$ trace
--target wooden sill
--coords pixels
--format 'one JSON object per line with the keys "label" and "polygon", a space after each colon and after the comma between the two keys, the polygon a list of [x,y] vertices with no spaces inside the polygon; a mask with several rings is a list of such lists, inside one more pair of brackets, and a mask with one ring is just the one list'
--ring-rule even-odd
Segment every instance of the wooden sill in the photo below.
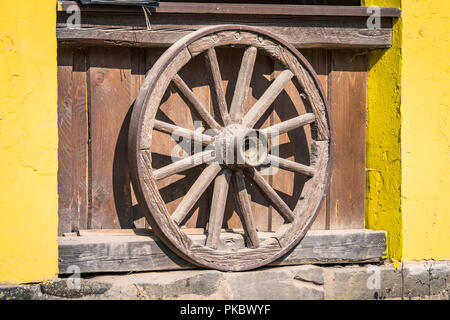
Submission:
{"label": "wooden sill", "polygon": [[[154,271],[192,269],[196,267],[180,258],[171,251],[155,236],[150,231],[145,234],[135,235],[136,231],[120,231],[118,235],[106,235],[102,232],[93,231],[81,236],[60,237],[58,241],[59,245],[59,274],[65,274],[72,272],[70,266],[77,265],[82,273],[117,272]],[[386,253],[386,233],[382,231],[376,231],[364,229],[354,229],[350,230],[315,230],[309,231],[302,241],[283,257],[270,264],[270,266],[298,265],[303,264],[343,264],[366,263],[378,263],[382,262]],[[244,248],[244,241],[241,233],[237,231],[231,232],[226,231],[222,233],[219,248],[228,250]],[[205,235],[193,230],[190,236],[197,243],[204,243],[206,239]],[[271,233],[261,233],[261,240],[269,237]]]}

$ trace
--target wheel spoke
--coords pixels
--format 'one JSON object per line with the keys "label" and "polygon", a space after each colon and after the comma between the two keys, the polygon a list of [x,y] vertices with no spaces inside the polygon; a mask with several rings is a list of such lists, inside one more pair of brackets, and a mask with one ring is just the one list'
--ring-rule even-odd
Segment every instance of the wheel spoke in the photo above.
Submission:
{"label": "wheel spoke", "polygon": [[200,101],[195,95],[192,91],[177,73],[172,80],[175,85],[180,93],[187,99],[198,114],[207,124],[210,128],[215,129],[220,129],[221,127],[211,115]]}
{"label": "wheel spoke", "polygon": [[207,162],[214,160],[215,156],[215,150],[207,150],[209,151],[200,152],[198,153],[175,162],[154,171],[153,170],[153,175],[156,180],[160,180],[173,175],[187,170]]}
{"label": "wheel spoke", "polygon": [[231,172],[227,169],[220,174],[216,177],[215,181],[210,214],[208,226],[208,234],[207,238],[206,245],[211,248],[216,249],[219,241],[223,220],[226,204],[227,197],[229,188],[229,181],[231,176]]}
{"label": "wheel spoke", "polygon": [[253,168],[249,167],[251,168],[246,168],[246,174],[253,179],[253,180],[259,187],[267,199],[271,202],[273,206],[279,213],[287,222],[292,222],[295,218],[294,214],[287,205],[276,192],[262,176],[260,173]]}
{"label": "wheel spoke", "polygon": [[202,173],[195,182],[184,197],[172,215],[172,219],[178,224],[181,224],[190,211],[201,196],[220,171],[222,169],[218,163],[213,163],[208,166]]}
{"label": "wheel spoke", "polygon": [[273,82],[260,98],[245,116],[242,123],[247,126],[251,128],[254,126],[259,119],[266,111],[274,101],[284,89],[288,83],[292,78],[294,74],[289,70],[284,70]]}
{"label": "wheel spoke", "polygon": [[267,157],[267,159],[272,166],[277,166],[283,169],[285,169],[289,171],[299,173],[310,177],[314,176],[315,170],[313,167],[300,164],[296,162],[274,156],[269,154]]}
{"label": "wheel spoke", "polygon": [[230,116],[232,121],[237,123],[241,123],[248,94],[248,92],[254,68],[257,52],[256,48],[251,46],[247,48],[243,56],[241,65],[235,88],[234,94],[230,109]]}
{"label": "wheel spoke", "polygon": [[245,232],[248,248],[255,248],[259,247],[259,240],[258,235],[252,213],[250,199],[247,190],[242,171],[237,171],[233,174],[234,190],[235,197],[236,203],[236,208],[241,220]]}
{"label": "wheel spoke", "polygon": [[301,115],[283,122],[274,125],[261,130],[268,138],[277,136],[308,124],[315,121],[315,117],[313,113],[306,113],[308,114]]}
{"label": "wheel spoke", "polygon": [[192,130],[187,129],[158,120],[155,120],[154,127],[156,130],[168,133],[185,138],[189,139],[193,141],[198,142],[204,145],[208,145],[214,142],[215,138],[211,136],[199,133]]}
{"label": "wheel spoke", "polygon": [[211,74],[214,90],[215,95],[221,116],[223,121],[225,125],[228,125],[231,121],[228,111],[224,90],[223,91],[222,79],[216,53],[214,47],[207,50],[206,56],[207,68],[209,69],[209,73]]}

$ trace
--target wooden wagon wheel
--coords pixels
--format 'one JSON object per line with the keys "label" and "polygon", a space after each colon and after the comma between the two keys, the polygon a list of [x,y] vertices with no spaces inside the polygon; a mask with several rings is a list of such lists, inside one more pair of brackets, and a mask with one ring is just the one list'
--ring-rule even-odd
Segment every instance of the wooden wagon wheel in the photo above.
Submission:
{"label": "wooden wagon wheel", "polygon": [[[199,30],[177,41],[160,57],[146,77],[134,106],[129,132],[129,154],[134,188],[140,205],[150,225],[165,244],[180,256],[196,265],[226,271],[239,271],[253,269],[270,263],[283,255],[301,240],[311,225],[319,209],[329,179],[330,157],[330,123],[327,103],[316,74],[308,62],[295,48],[276,36],[258,28],[239,25],[220,25]],[[215,134],[190,130],[155,119],[164,94],[172,81],[193,110]],[[306,125],[311,125],[310,164],[306,165],[274,156],[257,147],[266,140]],[[151,145],[153,129],[177,135],[205,145],[201,152],[158,169],[152,167]],[[266,128],[252,131],[255,124],[291,80],[296,81],[306,102],[307,113]],[[221,119],[214,118],[179,75],[179,70],[194,57],[201,54],[205,56]],[[295,209],[291,210],[273,188],[266,181],[258,170],[260,165],[268,162],[272,165],[277,164],[283,169],[310,177],[303,189]],[[244,176],[256,185],[272,206],[284,218],[285,223],[267,239],[261,240],[256,229]],[[206,162],[206,167],[184,197],[174,212],[170,214],[157,187],[156,181]],[[253,72],[256,54],[267,54],[285,68],[246,114],[243,109]],[[240,217],[244,231],[246,247],[237,251],[217,250],[229,187],[232,182],[235,195],[236,209]],[[215,47],[232,46],[245,48],[231,106],[227,108]],[[214,184],[205,246],[197,243],[184,233],[180,225],[210,184]],[[230,151],[236,156],[232,162],[221,161]],[[257,133],[253,137],[249,132]]]}

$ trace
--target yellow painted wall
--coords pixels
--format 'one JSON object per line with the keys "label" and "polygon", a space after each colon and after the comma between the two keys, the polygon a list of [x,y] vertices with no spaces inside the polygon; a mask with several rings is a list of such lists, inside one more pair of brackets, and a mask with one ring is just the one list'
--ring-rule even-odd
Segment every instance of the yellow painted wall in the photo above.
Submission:
{"label": "yellow painted wall", "polygon": [[[401,162],[402,158],[401,149],[401,123],[402,119],[401,108],[402,54],[402,19],[396,19],[393,31],[393,46],[388,50],[377,50],[371,51],[369,62],[370,71],[368,81],[367,104],[366,157],[366,217],[365,222],[366,228],[378,230],[386,230],[388,237],[388,256],[394,260],[401,260],[402,254],[402,225],[401,197],[402,169]],[[400,7],[400,0],[369,0],[362,4],[366,6],[376,5],[390,7]]]}
{"label": "yellow painted wall", "polygon": [[367,140],[367,182],[366,227],[373,229],[384,229],[388,231],[388,239],[389,257],[394,260],[450,259],[450,202],[448,196],[450,192],[449,106],[450,96],[449,32],[450,2],[445,0],[367,0],[362,3],[366,6],[373,5],[402,7],[402,18],[397,20],[394,29],[393,47],[385,51],[375,51],[371,53],[367,106],[368,117]]}
{"label": "yellow painted wall", "polygon": [[0,0],[0,166],[1,170],[0,189],[0,283],[12,283],[37,281],[51,278],[56,275],[58,262],[57,251],[57,140],[57,114],[56,23],[55,0],[28,1]]}
{"label": "yellow painted wall", "polygon": [[402,181],[403,233],[403,258],[407,260],[436,259],[450,258],[450,102],[450,1],[446,0],[406,0],[402,1],[403,19],[402,118],[402,156],[403,160]]}

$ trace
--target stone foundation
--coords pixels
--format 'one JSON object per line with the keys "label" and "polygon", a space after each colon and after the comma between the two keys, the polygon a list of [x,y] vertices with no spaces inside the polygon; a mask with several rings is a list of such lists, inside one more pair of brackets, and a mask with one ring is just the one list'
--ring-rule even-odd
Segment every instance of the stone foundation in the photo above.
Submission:
{"label": "stone foundation", "polygon": [[0,286],[0,300],[19,299],[184,299],[192,300],[211,299],[263,300],[346,299],[449,299],[450,287],[450,261],[425,261],[421,262],[404,262],[397,268],[390,264],[378,265],[322,266],[310,265],[265,268],[256,271],[229,273],[210,270],[172,271],[138,273],[123,275],[104,275],[81,279],[73,277],[46,283],[15,286]]}

